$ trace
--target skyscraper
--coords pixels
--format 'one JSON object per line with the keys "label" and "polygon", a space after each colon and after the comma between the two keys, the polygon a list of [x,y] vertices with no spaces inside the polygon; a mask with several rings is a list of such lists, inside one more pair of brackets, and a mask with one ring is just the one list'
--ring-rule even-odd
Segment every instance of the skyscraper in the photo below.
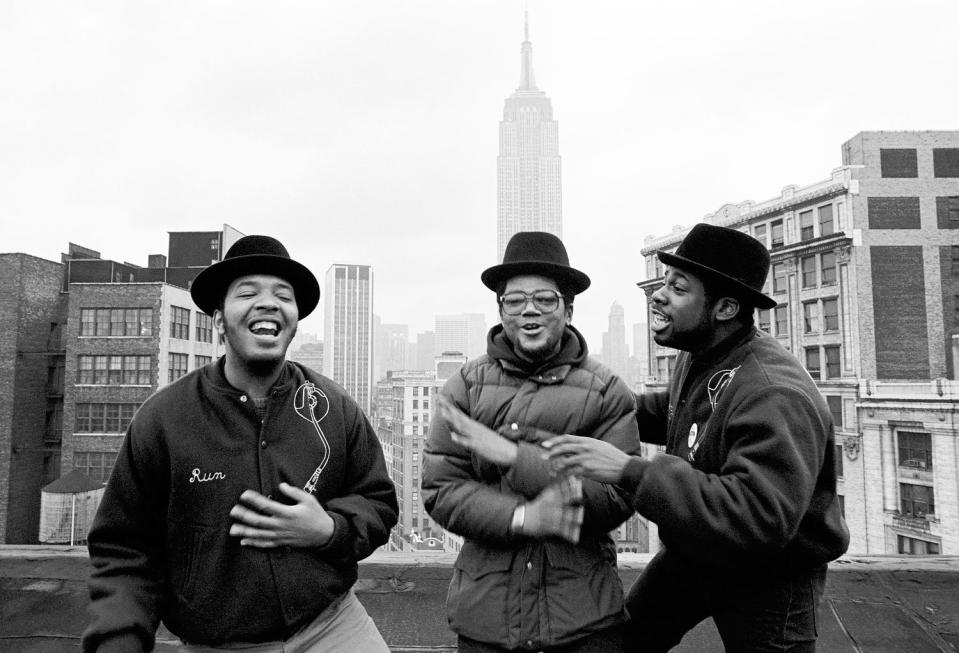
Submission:
{"label": "skyscraper", "polygon": [[619,303],[614,301],[610,309],[608,330],[604,335],[602,357],[603,363],[624,380],[627,378],[628,364],[628,352],[625,333],[624,309]]}
{"label": "skyscraper", "polygon": [[370,265],[334,264],[327,270],[325,282],[325,293],[323,373],[344,387],[368,416],[371,411],[373,348],[373,271]]}
{"label": "skyscraper", "polygon": [[551,102],[544,92],[536,87],[532,64],[532,45],[529,39],[528,18],[524,22],[524,39],[521,49],[521,74],[519,86],[505,102],[503,119],[500,123],[500,148],[497,163],[497,236],[498,242],[497,261],[501,261],[508,239],[518,231],[546,231],[562,237],[561,159],[558,149],[558,123],[553,119]]}
{"label": "skyscraper", "polygon": [[487,329],[484,314],[476,313],[465,313],[452,315],[435,315],[435,326],[434,355],[438,356],[447,352],[457,352],[465,355],[469,358],[474,358],[486,352],[486,339]]}

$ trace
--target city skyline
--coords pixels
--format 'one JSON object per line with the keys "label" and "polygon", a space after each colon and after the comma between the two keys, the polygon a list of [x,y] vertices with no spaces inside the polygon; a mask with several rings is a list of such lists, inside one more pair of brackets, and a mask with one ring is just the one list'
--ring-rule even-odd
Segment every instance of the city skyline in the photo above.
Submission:
{"label": "city skyline", "polygon": [[[336,261],[370,264],[377,270],[376,312],[386,323],[409,323],[411,334],[430,331],[435,315],[483,311],[496,324],[495,299],[478,279],[495,252],[497,130],[505,98],[515,89],[525,6],[515,1],[418,4],[275,8],[247,2],[144,6],[83,5],[43,0],[0,8],[0,82],[16,102],[0,102],[0,162],[2,249],[56,261],[70,241],[98,250],[106,258],[146,265],[148,255],[163,251],[168,231],[220,229],[224,222],[245,233],[267,232],[277,237],[318,275]],[[591,276],[594,285],[577,300],[574,321],[597,354],[613,300],[623,305],[628,326],[640,320],[645,299],[634,284],[646,278],[639,252],[645,237],[696,221],[727,203],[774,198],[785,183],[810,184],[842,163],[836,145],[864,130],[952,129],[959,92],[948,80],[954,65],[950,29],[959,19],[956,3],[918,2],[906,12],[897,2],[804,3],[801,10],[782,4],[729,3],[647,7],[623,1],[582,4],[529,2],[530,38],[536,49],[537,86],[548,90],[562,127],[564,237],[572,264]],[[304,331],[323,333],[321,310],[302,325]]]}

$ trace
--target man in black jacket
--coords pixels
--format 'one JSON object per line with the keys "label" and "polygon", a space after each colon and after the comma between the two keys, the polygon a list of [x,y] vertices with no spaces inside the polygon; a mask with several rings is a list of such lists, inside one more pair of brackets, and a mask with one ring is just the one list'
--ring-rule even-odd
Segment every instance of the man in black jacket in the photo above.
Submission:
{"label": "man in black jacket", "polygon": [[142,651],[152,649],[159,620],[184,641],[185,651],[204,651],[210,646],[255,651],[388,651],[387,646],[351,588],[357,577],[357,562],[385,542],[398,514],[395,493],[374,431],[354,401],[334,382],[284,358],[299,321],[319,303],[319,286],[311,271],[291,258],[280,242],[265,236],[247,236],[234,243],[223,260],[200,272],[190,290],[195,303],[210,316],[226,350],[224,356],[162,389],[145,402],[131,422],[88,539],[94,572],[90,580],[92,622],[82,638],[84,651]]}
{"label": "man in black jacket", "polygon": [[669,650],[696,624],[711,615],[728,651],[814,651],[817,634],[816,609],[823,592],[827,563],[842,554],[848,545],[848,533],[837,502],[833,423],[830,412],[814,382],[792,354],[753,325],[753,309],[775,307],[776,301],[761,293],[769,267],[769,254],[761,243],[740,231],[704,224],[692,228],[675,253],[658,252],[665,266],[664,285],[651,295],[651,329],[657,344],[682,350],[666,391],[639,395],[637,415],[641,440],[666,446],[666,454],[649,461],[629,456],[596,440],[569,435],[546,442],[556,469],[619,485],[631,495],[633,508],[658,525],[663,546],[628,593],[627,649],[649,653]]}

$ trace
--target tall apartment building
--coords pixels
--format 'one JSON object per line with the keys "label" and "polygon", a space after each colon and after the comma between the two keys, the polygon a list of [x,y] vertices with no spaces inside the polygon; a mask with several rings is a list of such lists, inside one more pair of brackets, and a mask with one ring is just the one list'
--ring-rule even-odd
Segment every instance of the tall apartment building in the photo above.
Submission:
{"label": "tall apartment building", "polygon": [[519,85],[512,95],[505,100],[504,112],[499,131],[499,154],[497,160],[497,262],[502,261],[506,245],[512,235],[519,231],[546,231],[562,237],[561,160],[558,143],[558,122],[553,119],[551,100],[536,86],[532,62],[532,45],[529,39],[528,19],[524,25],[524,40],[521,47],[521,72]]}
{"label": "tall apartment building", "polygon": [[[851,534],[850,553],[959,554],[959,387],[955,372],[959,353],[959,132],[862,132],[842,145],[842,164],[827,179],[805,186],[786,186],[778,197],[759,203],[727,204],[703,220],[749,233],[769,247],[772,266],[765,291],[779,302],[771,311],[757,311],[757,326],[773,335],[803,363],[827,400],[835,422],[840,495]],[[687,231],[677,230],[667,235],[646,240],[643,250],[648,280],[638,284],[650,295],[661,282],[663,269],[654,252],[675,249]],[[648,373],[663,385],[671,372],[676,352],[650,342]]]}
{"label": "tall apartment building", "polygon": [[473,358],[486,353],[486,345],[487,327],[484,314],[478,313],[465,313],[449,315],[436,315],[434,321],[434,349],[433,356],[439,356],[447,352],[457,352],[463,354],[468,358]]}
{"label": "tall apartment building", "polygon": [[179,265],[169,266],[165,255],[150,255],[147,267],[103,259],[98,252],[71,243],[60,264],[20,254],[0,254],[0,317],[5,336],[0,341],[0,365],[11,365],[10,374],[0,373],[3,395],[12,399],[0,413],[0,542],[36,544],[40,519],[40,488],[75,469],[97,482],[106,482],[113,465],[125,430],[136,408],[156,389],[213,360],[221,352],[213,337],[212,319],[195,308],[187,288],[195,275],[239,233],[226,226],[223,232],[171,232],[169,254]]}
{"label": "tall apartment building", "polygon": [[64,383],[63,373],[65,353],[61,336],[63,307],[60,293],[62,264],[21,253],[0,254],[0,537],[0,544],[32,544],[37,542],[41,488],[60,476],[60,449]]}
{"label": "tall apartment building", "polygon": [[386,377],[377,383],[376,427],[390,475],[395,484],[399,508],[398,523],[390,533],[389,550],[398,551],[422,549],[421,543],[435,541],[431,548],[442,549],[440,531],[425,512],[419,494],[420,483],[421,457],[431,418],[431,399],[443,384],[432,371],[390,371]]}
{"label": "tall apartment building", "polygon": [[323,374],[343,386],[367,416],[371,415],[372,405],[373,373],[373,268],[368,265],[346,264],[332,264],[327,271],[325,281],[325,293]]}

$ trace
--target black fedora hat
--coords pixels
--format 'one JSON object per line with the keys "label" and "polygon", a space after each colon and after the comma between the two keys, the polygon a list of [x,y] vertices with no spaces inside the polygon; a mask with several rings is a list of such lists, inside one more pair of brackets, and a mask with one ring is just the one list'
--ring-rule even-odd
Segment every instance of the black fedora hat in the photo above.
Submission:
{"label": "black fedora hat", "polygon": [[777,305],[777,301],[762,293],[770,265],[770,257],[766,248],[760,241],[745,233],[729,228],[700,223],[694,226],[680,244],[675,253],[657,252],[659,259],[666,265],[685,270],[701,277],[707,277],[718,284],[727,292],[761,309],[768,309]]}
{"label": "black fedora hat", "polygon": [[490,289],[496,291],[500,283],[518,275],[535,274],[554,279],[563,290],[574,295],[582,292],[590,286],[591,281],[586,274],[570,266],[567,252],[561,240],[552,233],[538,231],[529,231],[513,234],[506,246],[502,263],[486,269],[481,275],[482,282]]}
{"label": "black fedora hat", "polygon": [[300,263],[290,258],[288,251],[279,241],[272,237],[260,235],[248,235],[239,239],[231,246],[222,260],[203,269],[194,280],[190,289],[193,300],[200,309],[210,315],[219,307],[230,284],[239,277],[254,274],[265,274],[279,277],[290,283],[293,288],[300,320],[310,314],[317,306],[320,296],[319,284],[311,271]]}

